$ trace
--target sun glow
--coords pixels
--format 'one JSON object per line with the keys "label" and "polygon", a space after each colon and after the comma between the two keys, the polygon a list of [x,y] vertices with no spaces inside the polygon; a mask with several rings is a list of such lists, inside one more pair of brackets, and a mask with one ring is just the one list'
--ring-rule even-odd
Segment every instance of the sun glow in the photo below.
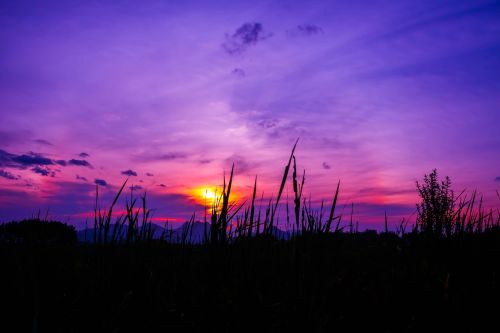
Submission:
{"label": "sun glow", "polygon": [[201,186],[203,187],[198,187],[193,189],[191,192],[191,196],[194,200],[200,204],[207,206],[212,206],[220,195],[219,191],[214,187]]}

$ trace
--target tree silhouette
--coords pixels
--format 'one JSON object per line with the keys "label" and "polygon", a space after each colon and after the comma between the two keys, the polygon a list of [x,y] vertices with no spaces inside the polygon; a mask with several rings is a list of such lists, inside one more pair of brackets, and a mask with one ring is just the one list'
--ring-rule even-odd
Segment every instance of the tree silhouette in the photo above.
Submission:
{"label": "tree silhouette", "polygon": [[62,244],[66,245],[75,244],[77,240],[76,236],[76,232],[73,226],[69,226],[60,222],[52,221],[45,221],[38,219],[31,219],[18,222],[11,222],[0,225],[0,242],[24,244],[38,244],[42,243],[47,244]]}

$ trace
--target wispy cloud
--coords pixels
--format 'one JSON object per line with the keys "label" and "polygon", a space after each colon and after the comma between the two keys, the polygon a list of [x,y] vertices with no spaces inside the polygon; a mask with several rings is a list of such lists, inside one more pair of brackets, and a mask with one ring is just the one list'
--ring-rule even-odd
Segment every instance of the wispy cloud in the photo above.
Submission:
{"label": "wispy cloud", "polygon": [[329,170],[330,168],[331,170],[331,166],[326,162],[323,162],[322,165],[323,169]]}
{"label": "wispy cloud", "polygon": [[87,178],[82,176],[76,175],[76,179],[78,180],[82,180],[83,181],[88,182]]}
{"label": "wispy cloud", "polygon": [[304,24],[302,25],[298,25],[294,28],[287,31],[289,35],[294,36],[312,36],[316,35],[323,34],[323,29],[320,27],[316,25],[312,24]]}
{"label": "wispy cloud", "polygon": [[17,176],[7,171],[3,170],[0,169],[0,177],[2,177],[11,180],[15,180],[19,179],[19,176]]}
{"label": "wispy cloud", "polygon": [[229,171],[234,163],[234,173],[235,175],[248,173],[250,171],[256,167],[256,164],[248,160],[248,159],[241,155],[235,154],[234,154],[224,160],[224,168]]}
{"label": "wispy cloud", "polygon": [[246,76],[246,72],[243,69],[239,68],[234,68],[231,72],[231,74],[237,77],[242,78]]}
{"label": "wispy cloud", "polygon": [[78,155],[78,156],[82,158],[86,158],[90,156],[88,153],[82,152]]}
{"label": "wispy cloud", "polygon": [[34,140],[34,142],[35,142],[43,145],[52,146],[54,145],[50,142],[46,140],[42,139],[38,139]]}

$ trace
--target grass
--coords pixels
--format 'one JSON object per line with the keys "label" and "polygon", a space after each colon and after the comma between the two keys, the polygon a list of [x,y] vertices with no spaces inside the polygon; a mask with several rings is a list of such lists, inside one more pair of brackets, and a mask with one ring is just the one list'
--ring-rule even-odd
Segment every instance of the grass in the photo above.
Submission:
{"label": "grass", "polygon": [[[386,214],[384,232],[359,232],[353,220],[354,204],[348,217],[336,214],[341,185],[339,181],[329,204],[315,208],[303,194],[306,176],[297,172],[295,150],[296,142],[285,167],[277,195],[263,205],[258,203],[258,180],[256,176],[251,199],[239,204],[231,200],[234,165],[204,220],[202,242],[193,242],[193,233],[197,225],[194,213],[174,239],[173,229],[168,227],[156,238],[146,196],[126,198],[124,214],[115,217],[114,210],[127,183],[123,184],[109,207],[101,210],[97,186],[92,243],[67,242],[35,241],[23,242],[23,231],[5,231],[18,224],[1,225],[0,257],[3,272],[0,276],[2,298],[8,309],[2,313],[4,327],[14,327],[8,331],[59,332],[257,331],[351,332],[355,331],[414,332],[430,331],[481,332],[497,322],[500,275],[500,211],[486,208],[476,193],[453,196],[446,185],[437,181],[437,173],[416,188],[423,193],[416,225],[402,219],[397,231],[389,232]],[[287,239],[280,239],[277,234],[280,206],[286,213]],[[38,221],[27,225],[43,226],[43,235],[47,235],[48,222]],[[293,190],[290,207],[286,184],[290,181]]]}

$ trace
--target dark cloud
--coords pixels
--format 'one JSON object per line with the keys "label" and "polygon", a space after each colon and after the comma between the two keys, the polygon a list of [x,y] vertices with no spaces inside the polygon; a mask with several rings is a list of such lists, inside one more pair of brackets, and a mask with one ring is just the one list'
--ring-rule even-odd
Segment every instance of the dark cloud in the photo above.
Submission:
{"label": "dark cloud", "polygon": [[84,160],[83,160],[72,159],[68,161],[68,165],[76,166],[80,166],[92,168],[92,166],[88,161]]}
{"label": "dark cloud", "polygon": [[306,24],[304,25],[298,25],[296,29],[296,31],[303,35],[308,35],[306,36],[322,34],[323,33],[323,29],[321,27],[311,24]]}
{"label": "dark cloud", "polygon": [[11,180],[16,180],[20,178],[20,177],[13,174],[9,172],[4,170],[0,170],[0,177],[2,177]]}
{"label": "dark cloud", "polygon": [[231,72],[231,74],[237,77],[245,77],[246,75],[245,71],[243,69],[239,68],[234,68]]}
{"label": "dark cloud", "polygon": [[85,160],[72,159],[68,161],[62,160],[53,160],[38,153],[30,152],[26,154],[18,155],[9,153],[3,150],[0,150],[0,166],[4,167],[20,169],[25,169],[30,167],[33,172],[46,176],[49,175],[54,176],[55,173],[46,167],[49,166],[54,165],[65,166],[79,166],[92,168],[91,164]]}
{"label": "dark cloud", "polygon": [[76,175],[76,179],[78,180],[82,180],[83,181],[88,182],[87,178],[82,176]]}
{"label": "dark cloud", "polygon": [[36,139],[38,140],[34,140],[34,142],[44,145],[53,146],[53,144],[46,140],[42,139]]}
{"label": "dark cloud", "polygon": [[143,188],[142,186],[136,185],[132,185],[134,186],[130,186],[129,189],[133,191],[142,190]]}
{"label": "dark cloud", "polygon": [[272,34],[264,34],[262,23],[253,22],[251,23],[245,23],[238,28],[232,35],[226,35],[226,41],[222,45],[223,49],[228,53],[232,55],[236,54],[240,54],[244,52],[248,47],[256,44],[260,41],[262,41],[272,36]]}
{"label": "dark cloud", "polygon": [[94,183],[101,186],[105,186],[104,187],[108,185],[106,181],[102,179],[95,179]]}
{"label": "dark cloud", "polygon": [[79,157],[84,158],[86,158],[90,156],[90,155],[84,152],[83,152],[79,154]]}
{"label": "dark cloud", "polygon": [[153,174],[148,172],[147,174],[146,172],[146,176],[151,177],[155,175]]}
{"label": "dark cloud", "polygon": [[55,176],[55,172],[46,167],[36,166],[31,169],[32,172],[39,174],[43,176],[48,176],[53,177]]}
{"label": "dark cloud", "polygon": [[500,176],[499,176],[495,178],[496,183],[497,182],[500,182]]}
{"label": "dark cloud", "polygon": [[42,165],[52,165],[54,164],[52,160],[43,156],[43,155],[32,152],[28,154],[19,155],[12,157],[12,161],[19,164],[23,166]]}
{"label": "dark cloud", "polygon": [[54,163],[52,160],[45,157],[43,155],[31,152],[27,154],[19,155],[12,154],[7,152],[3,150],[0,150],[0,166],[4,167],[8,167],[20,169],[26,169],[27,167],[41,165],[53,165]]}
{"label": "dark cloud", "polygon": [[327,170],[330,169],[331,169],[331,167],[328,163],[324,162],[323,161],[322,166],[323,168]]}
{"label": "dark cloud", "polygon": [[160,184],[157,186],[165,188],[168,187],[164,184]]}
{"label": "dark cloud", "polygon": [[16,156],[3,150],[0,150],[0,166],[5,167],[12,167],[16,165],[14,164],[13,166],[12,158]]}
{"label": "dark cloud", "polygon": [[122,171],[121,174],[129,176],[137,176],[137,172],[134,171],[130,169],[128,170]]}

